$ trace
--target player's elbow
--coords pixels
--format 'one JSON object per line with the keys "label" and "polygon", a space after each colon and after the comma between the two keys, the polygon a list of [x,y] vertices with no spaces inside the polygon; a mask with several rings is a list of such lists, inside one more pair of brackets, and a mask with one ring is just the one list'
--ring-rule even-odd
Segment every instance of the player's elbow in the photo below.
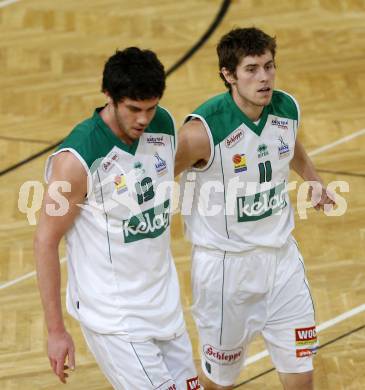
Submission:
{"label": "player's elbow", "polygon": [[33,248],[36,260],[43,258],[42,254],[45,254],[50,253],[58,248],[59,240],[52,237],[48,234],[46,233],[42,233],[42,231],[41,230],[37,230],[34,236],[33,241]]}

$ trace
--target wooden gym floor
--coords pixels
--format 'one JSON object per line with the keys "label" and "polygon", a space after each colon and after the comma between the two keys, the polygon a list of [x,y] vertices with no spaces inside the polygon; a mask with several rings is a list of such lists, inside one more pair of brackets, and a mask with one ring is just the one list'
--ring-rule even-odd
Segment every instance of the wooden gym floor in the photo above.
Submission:
{"label": "wooden gym floor", "polygon": [[[220,36],[235,26],[258,26],[277,38],[279,44],[277,59],[277,88],[286,90],[297,97],[302,109],[300,136],[326,182],[343,181],[348,183],[350,191],[341,193],[348,205],[346,213],[339,217],[328,217],[310,210],[307,219],[297,219],[295,234],[304,256],[315,302],[321,348],[315,360],[317,390],[365,389],[365,227],[364,223],[365,161],[365,0],[237,0],[232,2],[224,19],[212,36],[198,52],[168,78],[168,87],[162,103],[174,114],[178,122],[199,103],[224,89],[217,73],[215,46]],[[8,168],[62,139],[75,123],[89,116],[95,107],[105,102],[99,88],[104,60],[117,48],[135,45],[153,49],[157,52],[167,69],[192,47],[208,28],[221,6],[221,0],[187,0],[178,2],[171,0],[86,0],[72,1],[30,0],[18,1],[0,0],[0,169],[3,173]],[[64,388],[51,373],[45,351],[46,332],[34,275],[34,261],[32,251],[32,237],[34,226],[29,225],[25,214],[18,210],[19,187],[26,181],[41,181],[46,154],[42,156],[11,170],[0,177],[0,388],[4,390],[54,390]],[[85,346],[77,323],[67,316],[66,321],[77,345],[77,370],[72,374],[67,389],[110,389]],[[250,363],[240,377],[239,389],[281,389],[269,358],[258,354],[266,348],[259,338],[249,350]],[[189,245],[183,238],[180,217],[173,219],[173,249],[178,269],[186,318],[197,360],[197,336],[190,314]],[[63,287],[66,279],[66,270],[63,262]],[[291,195],[296,206],[296,191]]]}

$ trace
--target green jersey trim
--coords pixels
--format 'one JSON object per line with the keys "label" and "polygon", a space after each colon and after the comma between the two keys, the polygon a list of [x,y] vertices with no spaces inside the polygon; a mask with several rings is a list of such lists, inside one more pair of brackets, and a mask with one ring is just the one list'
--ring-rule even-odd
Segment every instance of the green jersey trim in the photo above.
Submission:
{"label": "green jersey trim", "polygon": [[200,167],[194,167],[194,166],[191,168],[193,171],[202,172],[207,170],[212,165],[215,155],[215,147],[213,138],[212,133],[207,122],[206,121],[202,116],[195,114],[190,114],[185,118],[184,123],[195,118],[195,119],[199,119],[202,123],[205,129],[209,139],[210,147],[210,156],[208,161],[204,166]]}
{"label": "green jersey trim", "polygon": [[269,106],[265,106],[263,109],[261,116],[258,123],[257,124],[247,117],[247,116],[237,105],[232,96],[228,91],[226,94],[225,92],[225,98],[228,104],[230,105],[237,116],[237,118],[241,118],[241,123],[243,123],[250,129],[258,136],[260,136],[264,127],[265,127],[267,119],[269,112]]}
{"label": "green jersey trim", "polygon": [[299,107],[294,97],[283,91],[278,90],[274,90],[271,102],[269,106],[270,108],[270,114],[281,117],[297,121],[299,124],[299,118],[300,114]]}
{"label": "green jersey trim", "polygon": [[101,107],[96,109],[92,118],[100,129],[107,135],[108,139],[108,141],[112,143],[112,147],[116,146],[128,153],[134,155],[138,147],[139,142],[139,138],[129,145],[124,143],[120,138],[115,135],[115,134],[110,128],[103,120],[100,115],[101,110],[105,107]]}
{"label": "green jersey trim", "polygon": [[[89,168],[93,165],[94,161],[100,158],[104,158],[109,152],[115,146],[132,155],[136,154],[140,139],[135,140],[132,144],[128,145],[118,138],[110,128],[103,120],[100,115],[101,110],[105,107],[98,107],[95,111],[92,117],[82,122],[75,127],[58,148],[57,151],[67,149],[74,149],[83,159]],[[164,133],[173,136],[175,141],[175,129],[173,120],[170,114],[164,109],[158,106],[154,117],[147,129],[144,131],[147,133]]]}
{"label": "green jersey trim", "polygon": [[208,126],[211,131],[214,145],[218,145],[239,127],[243,124],[251,130],[255,135],[260,136],[267,123],[269,114],[299,121],[299,108],[294,98],[288,94],[282,91],[274,90],[270,104],[264,107],[259,121],[255,123],[248,118],[247,116],[237,105],[229,92],[218,95],[208,100],[197,108],[185,121],[190,117],[194,116],[201,118],[203,117]]}
{"label": "green jersey trim", "polygon": [[176,134],[175,129],[175,124],[171,114],[164,108],[158,106],[155,115],[153,119],[146,130],[145,129],[145,133],[161,133],[173,136],[175,141]]}
{"label": "green jersey trim", "polygon": [[[226,206],[226,195],[224,171],[222,161],[222,154],[220,145],[217,146],[219,146],[220,158],[221,171],[222,177],[223,186],[224,192],[223,190],[224,200],[224,209]],[[229,236],[228,227],[227,214],[228,213],[224,212],[225,220],[225,225],[227,237],[228,239],[230,238]]]}

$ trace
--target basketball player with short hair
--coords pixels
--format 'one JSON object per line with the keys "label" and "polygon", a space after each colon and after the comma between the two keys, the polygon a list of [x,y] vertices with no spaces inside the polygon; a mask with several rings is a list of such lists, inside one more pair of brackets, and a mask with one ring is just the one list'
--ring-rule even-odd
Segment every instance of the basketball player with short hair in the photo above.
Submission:
{"label": "basketball player with short hair", "polygon": [[[181,306],[177,274],[170,250],[170,219],[171,197],[169,191],[158,193],[159,185],[173,181],[176,141],[173,117],[158,104],[165,88],[165,74],[163,66],[152,51],[130,47],[111,56],[105,64],[102,89],[107,98],[107,104],[95,110],[93,116],[77,125],[47,162],[46,175],[48,186],[34,242],[39,286],[48,330],[48,356],[54,372],[64,384],[68,375],[66,371],[75,367],[74,344],[64,325],[60,295],[60,272],[58,248],[61,238],[66,235],[68,267],[67,309],[72,316],[79,321],[87,343],[101,369],[114,388],[127,390],[138,389],[200,389],[192,357],[191,344],[186,330]],[[68,366],[64,366],[67,356]]]}
{"label": "basketball player with short hair", "polygon": [[[176,157],[175,174],[188,169],[183,178],[184,186],[195,186],[191,213],[186,209],[185,220],[187,235],[194,245],[192,259],[193,313],[200,337],[204,389],[232,389],[243,365],[249,343],[256,334],[262,334],[284,388],[288,390],[313,389],[312,357],[317,347],[313,304],[305,274],[302,256],[291,233],[294,226],[294,218],[286,188],[290,168],[294,169],[304,180],[322,182],[302,145],[296,138],[300,116],[298,104],[293,97],[282,91],[274,90],[276,40],[257,28],[237,28],[222,37],[217,47],[220,75],[229,91],[208,100],[188,116],[179,134],[179,146]],[[323,208],[324,204],[333,202],[321,186],[318,207]]]}

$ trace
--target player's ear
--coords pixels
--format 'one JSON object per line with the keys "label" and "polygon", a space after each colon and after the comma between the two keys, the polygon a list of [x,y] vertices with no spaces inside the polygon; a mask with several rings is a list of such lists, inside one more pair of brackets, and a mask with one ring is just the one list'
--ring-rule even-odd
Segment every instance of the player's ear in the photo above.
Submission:
{"label": "player's ear", "polygon": [[113,102],[113,101],[108,91],[104,91],[105,97],[106,95],[107,102],[108,104],[112,104]]}
{"label": "player's ear", "polygon": [[221,73],[225,79],[229,84],[235,84],[236,80],[235,74],[229,71],[227,68],[223,67],[220,72],[222,72]]}

